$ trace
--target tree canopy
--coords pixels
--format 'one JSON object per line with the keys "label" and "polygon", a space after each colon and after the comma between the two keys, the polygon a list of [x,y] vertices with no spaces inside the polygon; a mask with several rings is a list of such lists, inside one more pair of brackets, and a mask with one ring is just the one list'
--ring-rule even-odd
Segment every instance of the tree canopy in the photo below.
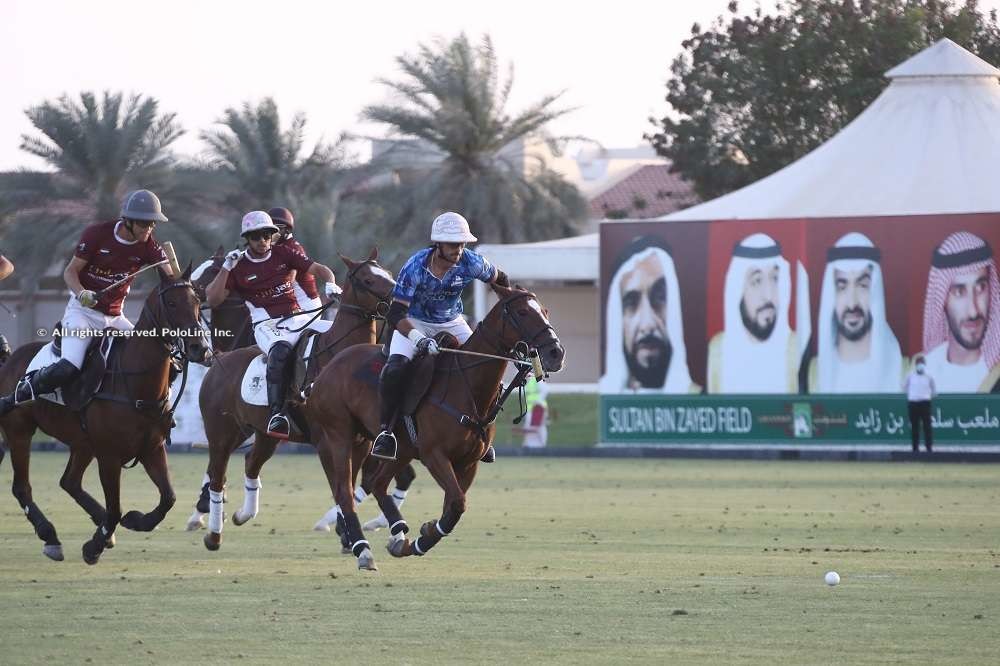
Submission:
{"label": "tree canopy", "polygon": [[730,2],[728,18],[720,16],[706,29],[695,23],[671,69],[666,98],[671,111],[661,119],[651,119],[657,130],[646,136],[658,153],[672,160],[674,168],[692,182],[702,199],[714,198],[758,180],[795,161],[837,133],[871,103],[886,86],[885,72],[945,36],[991,63],[1000,63],[1000,32],[995,11],[985,16],[974,0],[961,4],[948,0],[789,0],[777,3],[776,12],[766,14],[759,6],[750,14],[740,14],[738,2]]}
{"label": "tree canopy", "polygon": [[488,35],[475,45],[463,33],[453,39],[420,45],[416,54],[397,57],[400,78],[380,80],[394,98],[385,103],[366,106],[361,115],[367,120],[389,126],[391,148],[384,154],[384,162],[403,174],[396,183],[382,190],[392,200],[377,208],[386,237],[398,239],[406,244],[425,243],[433,216],[445,210],[455,210],[468,217],[481,241],[503,242],[532,241],[572,234],[586,214],[586,203],[575,188],[545,166],[544,161],[531,157],[530,142],[552,142],[545,126],[569,111],[555,106],[562,93],[548,95],[514,115],[505,110],[513,82],[512,67],[504,75]]}

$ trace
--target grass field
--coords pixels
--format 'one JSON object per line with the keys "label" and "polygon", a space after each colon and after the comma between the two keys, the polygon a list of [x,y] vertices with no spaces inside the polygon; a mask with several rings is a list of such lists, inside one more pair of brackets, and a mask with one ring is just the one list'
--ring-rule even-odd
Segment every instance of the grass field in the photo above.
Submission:
{"label": "grass field", "polygon": [[[997,467],[960,465],[632,460],[508,459],[482,469],[470,496],[470,509],[455,533],[423,559],[393,560],[384,550],[384,531],[376,538],[379,573],[359,573],[352,558],[340,555],[336,538],[309,530],[328,503],[318,465],[313,456],[280,456],[263,471],[262,514],[240,529],[227,523],[222,551],[209,554],[201,544],[202,534],[182,530],[207,458],[196,454],[172,457],[180,501],[163,525],[151,535],[118,530],[118,544],[93,568],[82,563],[79,548],[94,528],[56,485],[65,457],[59,453],[34,454],[35,497],[58,527],[68,556],[64,563],[49,562],[9,493],[0,502],[0,663],[175,662],[307,663],[361,660],[367,663],[689,663],[832,664],[877,663],[995,664],[1000,653],[1000,560]],[[438,514],[441,495],[422,468],[403,510],[413,525]],[[141,470],[126,471],[125,506],[151,509],[155,498]],[[233,491],[228,513],[241,498],[241,459],[230,467]],[[838,588],[824,586],[823,573],[832,568],[843,576]],[[0,488],[12,482],[9,461],[0,466]],[[99,488],[92,474],[87,487]]]}

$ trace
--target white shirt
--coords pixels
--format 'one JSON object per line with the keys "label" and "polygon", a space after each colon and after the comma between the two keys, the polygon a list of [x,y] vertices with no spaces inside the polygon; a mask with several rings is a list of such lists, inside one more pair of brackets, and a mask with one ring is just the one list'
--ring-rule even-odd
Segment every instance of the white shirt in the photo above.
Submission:
{"label": "white shirt", "polygon": [[921,373],[914,371],[909,374],[904,384],[904,387],[907,393],[907,398],[909,402],[930,401],[936,394],[935,384],[933,378],[925,372]]}

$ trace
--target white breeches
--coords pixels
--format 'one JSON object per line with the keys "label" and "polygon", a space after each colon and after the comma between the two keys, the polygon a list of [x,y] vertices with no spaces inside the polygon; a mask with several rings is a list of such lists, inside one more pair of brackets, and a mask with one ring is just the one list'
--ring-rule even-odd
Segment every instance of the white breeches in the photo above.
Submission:
{"label": "white breeches", "polygon": [[[446,331],[456,337],[460,344],[464,344],[472,334],[472,330],[464,317],[459,317],[451,321],[443,323],[432,323],[410,318],[413,325],[425,335],[431,337],[442,331]],[[390,346],[390,355],[400,354],[412,359],[416,353],[416,346],[410,339],[396,330],[393,334]]]}

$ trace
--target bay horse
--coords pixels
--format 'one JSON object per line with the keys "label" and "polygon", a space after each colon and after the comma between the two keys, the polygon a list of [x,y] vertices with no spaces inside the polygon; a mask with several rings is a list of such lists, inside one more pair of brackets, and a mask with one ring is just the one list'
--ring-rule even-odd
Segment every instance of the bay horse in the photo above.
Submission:
{"label": "bay horse", "polygon": [[[418,445],[414,446],[408,437],[400,437],[397,460],[381,462],[373,480],[373,493],[390,526],[389,553],[397,557],[426,554],[441,538],[454,530],[466,507],[466,494],[475,477],[479,462],[496,433],[494,419],[503,376],[514,350],[535,351],[545,372],[557,372],[562,368],[565,352],[543,308],[533,293],[492,284],[499,300],[460,350],[493,356],[489,358],[444,353],[437,358],[432,381],[413,415]],[[353,481],[358,464],[370,453],[370,441],[379,430],[377,381],[362,381],[363,376],[378,377],[374,370],[385,362],[380,346],[359,344],[338,354],[319,374],[305,408],[327,479],[345,520],[348,539],[361,569],[377,570],[369,543],[365,540],[355,508]],[[420,537],[411,543],[406,536],[409,528],[387,491],[389,480],[404,466],[418,457],[445,493],[443,513],[439,520],[423,524]]]}
{"label": "bay horse", "polygon": [[[255,439],[245,458],[245,493],[243,506],[232,514],[232,523],[242,525],[255,516],[259,506],[259,477],[262,466],[274,455],[278,440],[265,435],[269,411],[268,407],[249,405],[241,398],[242,378],[248,366],[260,353],[256,344],[221,354],[203,379],[199,401],[209,447],[209,460],[206,473],[209,491],[221,493],[225,490],[227,465],[232,452],[252,433]],[[376,322],[386,314],[395,282],[391,274],[377,263],[377,249],[373,249],[368,259],[360,262],[341,256],[348,269],[347,279],[336,316],[331,329],[317,336],[310,358],[318,372],[336,353],[352,345],[376,342]],[[203,541],[209,550],[218,550],[222,542],[221,519],[217,531],[212,531],[211,526]],[[206,512],[201,508],[212,509],[202,503],[188,521],[188,529],[195,529]],[[309,443],[303,438],[293,435],[289,441]]]}
{"label": "bay horse", "polygon": [[[95,565],[106,548],[112,547],[118,523],[131,530],[152,531],[163,519],[175,502],[164,444],[172,421],[168,403],[169,376],[173,355],[200,363],[205,362],[208,348],[199,321],[199,300],[189,280],[191,266],[177,280],[161,274],[160,284],[148,295],[132,334],[118,337],[111,347],[99,390],[79,413],[42,398],[19,406],[0,419],[0,428],[14,468],[12,492],[38,536],[44,542],[43,553],[57,562],[65,557],[55,528],[33,500],[29,474],[31,438],[38,428],[69,447],[70,457],[59,484],[88,514],[98,527],[92,538],[81,547],[84,561]],[[121,469],[128,461],[139,461],[159,491],[159,503],[149,514],[131,510],[123,516],[120,501]],[[11,392],[35,355],[46,343],[35,342],[20,346],[0,369],[0,391]],[[106,502],[103,507],[81,487],[84,471],[95,457]]]}

